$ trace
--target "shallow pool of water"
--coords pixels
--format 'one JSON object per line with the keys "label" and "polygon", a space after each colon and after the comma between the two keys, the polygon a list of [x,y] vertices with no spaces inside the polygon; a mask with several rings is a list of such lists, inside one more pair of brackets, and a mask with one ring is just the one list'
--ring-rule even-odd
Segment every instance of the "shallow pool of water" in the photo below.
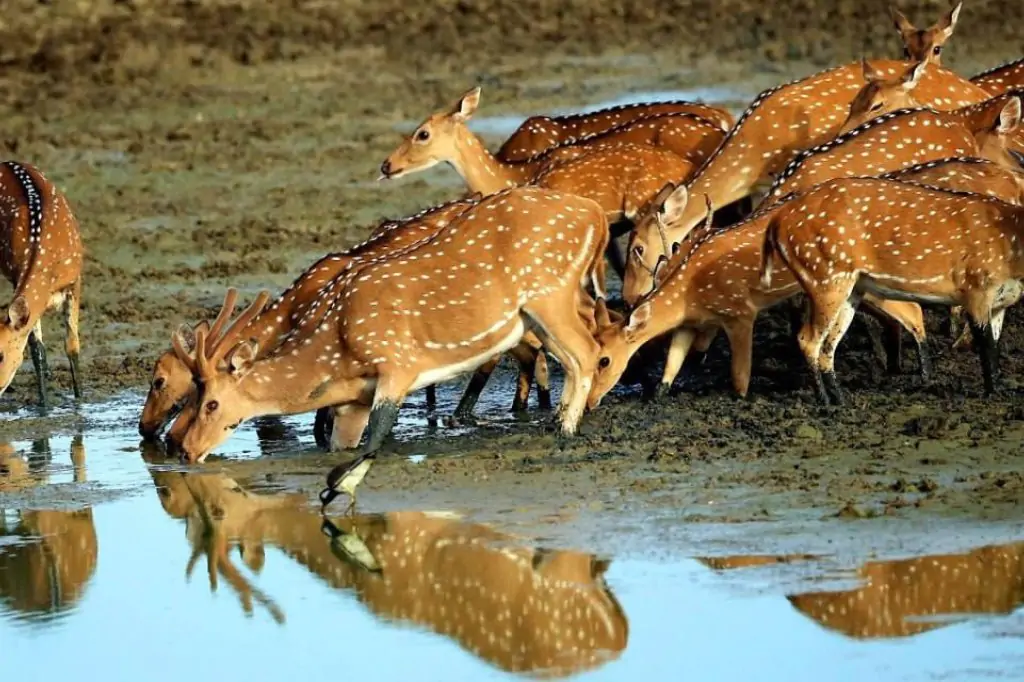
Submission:
{"label": "shallow pool of water", "polygon": [[[1024,676],[1024,541],[980,547],[971,551],[865,563],[850,570],[827,556],[701,556],[700,547],[654,542],[623,556],[596,556],[586,547],[548,548],[445,510],[415,510],[323,520],[304,492],[284,489],[279,476],[239,483],[216,466],[185,468],[140,445],[132,430],[136,404],[126,397],[107,406],[83,435],[59,435],[0,446],[0,636],[7,675],[16,680],[59,679],[97,670],[120,679],[332,677],[383,680],[471,680],[507,678],[511,673],[604,679],[927,680]],[[221,453],[228,458],[248,458],[312,447],[305,416],[279,426],[244,427]],[[404,420],[411,434],[424,427],[416,399]],[[61,504],[43,503],[34,495],[49,486],[59,486]],[[444,410],[458,394],[447,390],[440,393]],[[484,413],[504,414],[504,405],[484,404]]]}

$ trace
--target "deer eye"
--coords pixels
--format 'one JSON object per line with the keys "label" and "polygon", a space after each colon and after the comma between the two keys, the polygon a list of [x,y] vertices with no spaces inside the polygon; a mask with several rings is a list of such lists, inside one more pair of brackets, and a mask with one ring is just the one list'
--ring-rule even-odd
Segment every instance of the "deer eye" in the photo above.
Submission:
{"label": "deer eye", "polygon": [[641,245],[637,245],[633,248],[633,252],[638,258],[642,258],[644,253],[644,247]]}
{"label": "deer eye", "polygon": [[164,387],[166,382],[164,377],[157,377],[152,383],[152,389],[159,391]]}
{"label": "deer eye", "polygon": [[427,129],[422,129],[416,132],[415,137],[416,141],[423,142],[427,141],[430,137],[430,133]]}
{"label": "deer eye", "polygon": [[876,111],[880,110],[883,106],[883,102],[880,102],[875,104],[870,107],[870,111]]}
{"label": "deer eye", "polygon": [[605,369],[610,366],[611,360],[609,356],[604,356],[600,358],[599,363],[599,369]]}
{"label": "deer eye", "polygon": [[942,46],[935,46],[933,49],[933,54],[938,55],[940,55],[942,51]]}
{"label": "deer eye", "polygon": [[0,363],[3,363],[4,359],[4,353],[2,352],[0,352]]}
{"label": "deer eye", "polygon": [[215,400],[211,400],[206,403],[206,409],[209,414],[215,411],[219,408],[219,402]]}

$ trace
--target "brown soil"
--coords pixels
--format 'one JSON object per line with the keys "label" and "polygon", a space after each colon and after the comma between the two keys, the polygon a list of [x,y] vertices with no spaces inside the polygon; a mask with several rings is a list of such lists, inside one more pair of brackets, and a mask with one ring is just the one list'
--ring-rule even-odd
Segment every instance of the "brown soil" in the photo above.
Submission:
{"label": "brown soil", "polygon": [[[0,20],[0,146],[6,156],[37,165],[66,192],[81,221],[87,253],[82,336],[87,401],[98,401],[126,388],[142,392],[154,359],[177,324],[213,314],[229,284],[239,287],[247,299],[263,286],[279,291],[317,257],[360,240],[382,218],[403,216],[462,192],[452,172],[441,169],[389,184],[374,183],[379,163],[415,121],[473,84],[484,84],[482,115],[524,114],[598,102],[632,92],[725,84],[745,92],[736,109],[763,88],[863,54],[896,56],[900,49],[883,1],[753,3],[728,0],[681,2],[482,2],[314,1],[225,2],[133,0],[89,2],[10,0]],[[547,472],[535,495],[562,487],[582,505],[622,505],[636,492],[649,502],[694,509],[691,520],[772,520],[805,509],[850,515],[896,514],[919,508],[987,516],[1009,515],[1024,492],[1018,459],[1024,416],[1015,398],[982,399],[976,358],[953,351],[933,320],[931,344],[937,363],[935,380],[920,388],[911,376],[887,377],[857,327],[840,350],[839,370],[853,403],[840,411],[816,407],[781,316],[769,315],[759,324],[752,400],[740,403],[729,394],[726,351],[720,338],[705,363],[690,367],[680,395],[654,406],[625,389],[586,419],[580,438],[564,442],[536,427],[400,444],[396,450],[467,454],[417,467],[398,460],[380,466],[366,486],[429,499],[441,481],[505,486],[534,483],[538,472]],[[973,0],[964,9],[946,64],[969,74],[1021,54],[1016,5],[1007,0]],[[1010,311],[1002,342],[1007,377],[1021,376],[1023,331],[1017,311]],[[46,321],[56,393],[71,394],[57,319]],[[35,400],[29,363],[0,402],[11,411]],[[932,22],[946,3],[900,3],[919,23]],[[17,438],[47,422],[27,420],[2,429]],[[495,380],[489,391],[508,391],[508,382]],[[308,464],[319,467],[333,458],[317,455]]]}

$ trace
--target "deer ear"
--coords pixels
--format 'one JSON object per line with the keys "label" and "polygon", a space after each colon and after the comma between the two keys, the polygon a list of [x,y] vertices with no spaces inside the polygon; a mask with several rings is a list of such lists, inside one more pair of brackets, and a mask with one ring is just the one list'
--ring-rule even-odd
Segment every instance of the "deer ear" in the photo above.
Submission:
{"label": "deer ear", "polygon": [[640,305],[630,312],[625,329],[628,337],[636,334],[642,330],[647,324],[651,315],[650,302],[645,302]]}
{"label": "deer ear", "polygon": [[7,325],[14,331],[20,331],[26,327],[30,318],[30,311],[26,299],[22,296],[17,296],[11,303],[7,312]]}
{"label": "deer ear", "polygon": [[681,185],[672,192],[665,200],[662,204],[660,211],[663,222],[670,223],[680,219],[687,205],[689,198],[688,191],[685,186]]}
{"label": "deer ear", "polygon": [[[174,333],[183,348],[190,353],[195,351],[196,341],[195,331],[186,324],[181,324]],[[196,330],[200,329],[202,323],[196,326]]]}
{"label": "deer ear", "polygon": [[903,76],[901,80],[903,89],[910,91],[914,89],[918,84],[927,64],[925,61],[921,61],[910,68]]}
{"label": "deer ear", "polygon": [[962,2],[959,2],[947,15],[936,24],[935,29],[942,31],[944,38],[947,39],[953,34],[958,18],[960,12],[962,8]]}
{"label": "deer ear", "polygon": [[464,121],[468,120],[475,112],[479,104],[481,92],[481,88],[477,86],[463,94],[455,104],[451,113],[454,118]]}
{"label": "deer ear", "polygon": [[1012,97],[1002,109],[999,116],[996,131],[999,134],[1007,134],[1015,130],[1020,126],[1022,116],[1021,97]]}
{"label": "deer ear", "polygon": [[236,376],[240,376],[248,371],[256,360],[258,347],[255,341],[247,340],[239,343],[229,352],[226,358],[229,373]]}
{"label": "deer ear", "polygon": [[883,74],[878,72],[865,57],[861,57],[861,64],[864,80],[869,83],[883,79]]}
{"label": "deer ear", "polygon": [[901,35],[916,31],[916,27],[894,6],[890,6],[890,12],[895,26]]}

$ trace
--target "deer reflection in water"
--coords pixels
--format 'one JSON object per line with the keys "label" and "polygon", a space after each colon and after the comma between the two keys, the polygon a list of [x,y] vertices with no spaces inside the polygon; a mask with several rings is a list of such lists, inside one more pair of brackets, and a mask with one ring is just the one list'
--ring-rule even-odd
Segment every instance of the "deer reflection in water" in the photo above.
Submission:
{"label": "deer reflection in water", "polygon": [[[857,639],[907,637],[949,625],[959,620],[984,614],[1010,614],[1024,604],[1024,541],[1010,544],[984,546],[965,553],[923,556],[909,559],[867,562],[856,571],[856,578],[862,585],[854,589],[791,595],[786,598],[801,613],[827,628]],[[746,556],[701,560],[712,568],[725,569],[776,562],[770,558],[751,563]]]}
{"label": "deer reflection in water", "polygon": [[[12,514],[0,508],[0,537],[16,538],[14,542],[0,548],[0,603],[16,615],[31,620],[51,618],[67,611],[78,603],[95,571],[98,553],[98,545],[91,507],[72,510],[21,510]],[[48,439],[34,441],[29,457],[22,457],[7,443],[0,444],[0,492],[24,490],[46,483],[50,452]],[[80,435],[71,442],[71,460],[74,467],[74,482],[86,482],[85,449]]]}
{"label": "deer reflection in water", "polygon": [[283,621],[285,614],[247,582],[231,564],[229,554],[235,546],[244,560],[257,574],[264,563],[264,545],[274,546],[334,588],[348,590],[379,619],[416,625],[447,637],[485,661],[505,671],[555,678],[598,667],[618,657],[628,644],[628,622],[621,607],[603,579],[609,563],[586,553],[535,548],[484,525],[466,522],[451,513],[399,512],[325,520],[301,494],[257,494],[246,490],[224,474],[163,471],[149,467],[165,510],[174,518],[185,518],[194,557],[206,550],[212,576],[217,568],[245,600],[257,597]]}

